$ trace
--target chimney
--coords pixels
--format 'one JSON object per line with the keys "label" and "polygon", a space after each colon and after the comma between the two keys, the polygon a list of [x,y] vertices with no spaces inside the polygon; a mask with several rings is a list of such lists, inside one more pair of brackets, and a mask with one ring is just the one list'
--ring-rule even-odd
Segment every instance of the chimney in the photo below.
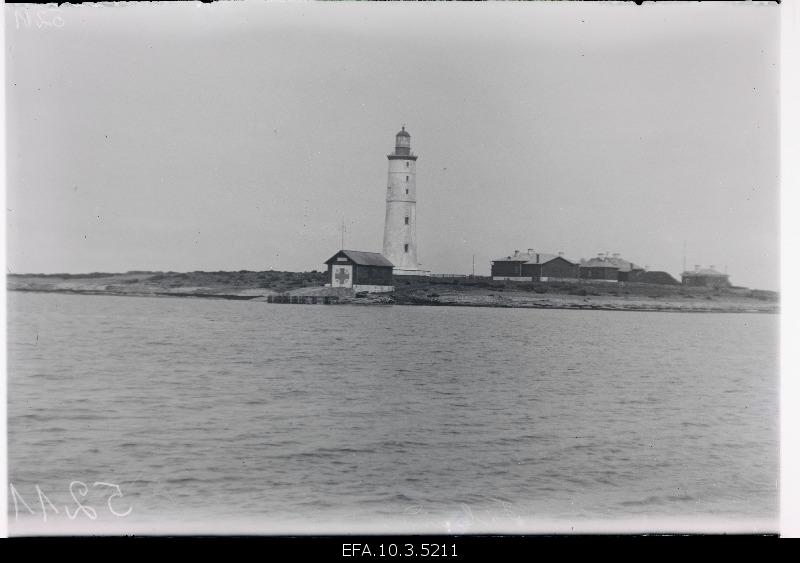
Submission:
{"label": "chimney", "polygon": [[606,256],[602,253],[598,253],[597,257],[598,259],[603,260],[605,257]]}
{"label": "chimney", "polygon": [[563,257],[564,253],[564,251],[558,251],[558,255],[559,257]]}
{"label": "chimney", "polygon": [[514,257],[518,257],[520,252],[519,250],[515,250],[514,253]]}
{"label": "chimney", "polygon": [[526,252],[530,255],[533,255],[534,253],[534,249],[532,248],[528,248],[528,252]]}

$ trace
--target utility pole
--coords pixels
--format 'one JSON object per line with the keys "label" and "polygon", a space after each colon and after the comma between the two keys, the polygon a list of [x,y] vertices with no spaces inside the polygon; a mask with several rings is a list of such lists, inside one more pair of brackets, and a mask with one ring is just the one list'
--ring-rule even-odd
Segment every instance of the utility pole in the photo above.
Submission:
{"label": "utility pole", "polygon": [[683,268],[682,272],[686,272],[686,241],[684,241],[683,244]]}

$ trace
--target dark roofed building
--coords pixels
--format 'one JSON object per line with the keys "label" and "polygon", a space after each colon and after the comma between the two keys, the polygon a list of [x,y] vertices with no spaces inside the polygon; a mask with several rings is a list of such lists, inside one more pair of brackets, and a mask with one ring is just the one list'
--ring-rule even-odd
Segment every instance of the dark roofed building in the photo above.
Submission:
{"label": "dark roofed building", "polygon": [[502,280],[531,281],[527,278],[523,278],[522,268],[522,264],[531,260],[530,249],[528,253],[522,253],[518,250],[515,250],[513,255],[496,259],[491,262],[491,271],[492,279],[497,280]]}
{"label": "dark roofed building", "polygon": [[535,252],[533,248],[524,253],[516,249],[513,255],[496,259],[491,262],[491,275],[494,280],[529,281],[537,281],[548,274],[554,278],[564,279],[577,278],[577,265],[556,254]]}
{"label": "dark roofed building", "polygon": [[595,258],[588,260],[582,260],[580,264],[580,279],[604,281],[629,281],[635,276],[644,271],[644,268],[634,263],[621,258],[620,255],[616,253],[612,255],[608,254],[600,254]]}
{"label": "dark roofed building", "polygon": [[614,282],[618,281],[619,267],[618,265],[604,258],[598,257],[581,263],[579,266],[579,276],[582,280],[605,281]]}
{"label": "dark roofed building", "polygon": [[618,266],[617,281],[629,281],[631,277],[644,270],[644,268],[629,261],[622,259],[619,254],[614,254],[610,257],[606,256],[604,260]]}
{"label": "dark roofed building", "polygon": [[394,291],[392,272],[394,265],[380,253],[348,250],[341,250],[325,262],[328,266],[328,274],[332,288],[351,288],[355,291],[380,292]]}
{"label": "dark roofed building", "polygon": [[696,264],[694,271],[687,271],[682,273],[682,284],[687,286],[700,287],[722,288],[731,286],[728,275],[715,270],[713,265],[706,268],[702,268]]}
{"label": "dark roofed building", "polygon": [[560,256],[545,255],[548,256],[539,262],[533,261],[529,261],[522,264],[522,271],[524,275],[530,275],[533,281],[570,281],[577,280],[579,275],[578,265]]}

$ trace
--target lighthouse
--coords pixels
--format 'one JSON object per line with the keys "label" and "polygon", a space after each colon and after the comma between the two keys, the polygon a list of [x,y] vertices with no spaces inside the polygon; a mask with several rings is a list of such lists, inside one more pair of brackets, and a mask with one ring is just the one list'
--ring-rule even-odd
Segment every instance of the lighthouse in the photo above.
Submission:
{"label": "lighthouse", "polygon": [[388,155],[388,175],[384,237],[383,242],[383,254],[394,266],[393,275],[421,275],[425,273],[419,267],[417,253],[416,226],[416,164],[417,156],[411,153],[410,135],[403,126],[401,131],[397,133],[394,152]]}

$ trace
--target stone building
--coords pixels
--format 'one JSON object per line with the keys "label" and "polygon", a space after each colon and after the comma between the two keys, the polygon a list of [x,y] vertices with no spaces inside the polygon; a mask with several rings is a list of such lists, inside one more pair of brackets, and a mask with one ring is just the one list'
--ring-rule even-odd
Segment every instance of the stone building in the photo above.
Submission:
{"label": "stone building", "polygon": [[715,270],[713,264],[707,268],[702,268],[696,264],[693,271],[686,271],[682,273],[682,284],[686,286],[700,287],[723,288],[731,286],[728,275]]}

